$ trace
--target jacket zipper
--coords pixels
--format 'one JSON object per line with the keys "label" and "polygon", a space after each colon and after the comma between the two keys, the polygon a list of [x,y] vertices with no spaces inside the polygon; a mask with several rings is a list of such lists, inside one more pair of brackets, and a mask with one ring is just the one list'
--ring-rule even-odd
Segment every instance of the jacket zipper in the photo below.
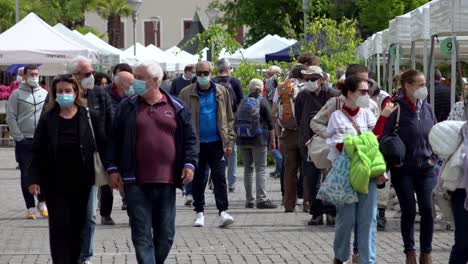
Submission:
{"label": "jacket zipper", "polygon": [[37,125],[36,124],[36,116],[37,110],[36,101],[34,93],[34,89],[35,88],[31,87],[33,100],[34,102],[34,130],[35,130]]}

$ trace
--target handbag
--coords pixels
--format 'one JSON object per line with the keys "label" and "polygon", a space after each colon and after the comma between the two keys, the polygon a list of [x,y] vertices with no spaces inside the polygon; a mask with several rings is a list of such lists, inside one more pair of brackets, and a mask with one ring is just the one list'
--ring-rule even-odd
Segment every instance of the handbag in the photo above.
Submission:
{"label": "handbag", "polygon": [[87,112],[88,120],[92,134],[95,148],[95,152],[93,154],[94,167],[95,177],[95,185],[99,187],[106,185],[108,185],[108,176],[106,170],[105,170],[100,157],[96,143],[96,139],[92,123],[91,118],[89,111],[87,108]]}
{"label": "handbag", "polygon": [[401,106],[397,105],[397,115],[396,122],[393,133],[389,135],[382,137],[380,141],[379,147],[380,151],[383,155],[388,166],[393,167],[399,167],[403,166],[406,154],[406,148],[405,144],[400,137],[398,133],[399,131],[400,111],[400,107]]}
{"label": "handbag", "polygon": [[358,203],[358,198],[357,193],[353,190],[351,186],[349,174],[350,168],[350,161],[348,156],[344,150],[333,164],[332,168],[323,182],[317,194],[317,198],[325,202],[333,203],[336,206],[343,206],[349,204]]}
{"label": "handbag", "polygon": [[317,169],[325,169],[333,167],[331,161],[327,158],[330,151],[330,146],[326,144],[326,139],[323,138],[317,135],[314,135],[306,144],[306,146],[308,150],[308,161],[312,161]]}

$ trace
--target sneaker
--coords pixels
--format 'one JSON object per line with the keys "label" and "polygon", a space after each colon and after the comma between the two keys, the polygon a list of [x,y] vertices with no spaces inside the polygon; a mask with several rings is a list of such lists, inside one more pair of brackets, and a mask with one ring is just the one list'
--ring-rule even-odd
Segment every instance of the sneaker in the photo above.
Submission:
{"label": "sneaker", "polygon": [[334,226],[336,221],[336,217],[332,215],[328,214],[327,213],[326,220],[326,225],[329,226]]}
{"label": "sneaker", "polygon": [[324,221],[323,220],[323,215],[321,214],[317,216],[312,216],[311,220],[308,223],[308,225],[314,226],[317,225],[323,225]]}
{"label": "sneaker", "polygon": [[258,203],[257,204],[257,208],[260,209],[276,209],[278,206],[271,201],[269,200],[265,200],[265,201]]}
{"label": "sneaker", "polygon": [[296,204],[299,205],[303,205],[304,203],[304,199],[300,198],[298,198]]}
{"label": "sneaker", "polygon": [[234,222],[234,220],[232,216],[230,215],[225,211],[222,211],[219,217],[219,227],[228,227],[228,226],[233,224]]}
{"label": "sneaker", "polygon": [[48,217],[48,210],[45,202],[40,202],[38,205],[38,209],[42,217]]}
{"label": "sneaker", "polygon": [[273,178],[278,178],[279,176],[280,175],[275,172],[270,172],[270,177]]}
{"label": "sneaker", "polygon": [[245,204],[245,208],[246,208],[250,209],[255,207],[255,204],[252,202],[246,202]]}
{"label": "sneaker", "polygon": [[183,203],[187,206],[192,206],[193,200],[193,196],[189,194],[190,195],[186,195],[185,199],[185,203]]}
{"label": "sneaker", "polygon": [[121,209],[122,210],[127,210],[127,203],[125,202],[123,202]]}
{"label": "sneaker", "polygon": [[295,208],[285,208],[285,211],[283,212],[287,213],[291,213],[295,212]]}
{"label": "sneaker", "polygon": [[113,219],[109,216],[107,217],[103,216],[102,218],[101,216],[101,225],[115,225],[115,223]]}
{"label": "sneaker", "polygon": [[29,208],[27,211],[26,217],[27,219],[31,219],[35,220],[36,218],[37,217],[35,208]]}
{"label": "sneaker", "polygon": [[231,193],[235,193],[236,190],[235,187],[229,187],[229,192]]}
{"label": "sneaker", "polygon": [[204,225],[204,213],[202,212],[200,212],[196,214],[196,218],[193,225],[195,227],[204,227],[205,223]]}

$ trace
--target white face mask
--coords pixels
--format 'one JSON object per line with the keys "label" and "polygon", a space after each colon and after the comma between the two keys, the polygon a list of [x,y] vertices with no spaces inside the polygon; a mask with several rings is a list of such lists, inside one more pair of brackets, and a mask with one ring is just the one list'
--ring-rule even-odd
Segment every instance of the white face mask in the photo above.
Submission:
{"label": "white face mask", "polygon": [[34,87],[38,86],[39,80],[39,78],[37,77],[30,77],[27,79],[27,83],[32,87]]}
{"label": "white face mask", "polygon": [[315,92],[319,88],[318,81],[313,82],[311,81],[307,81],[305,85],[305,88],[311,92]]}
{"label": "white face mask", "polygon": [[81,81],[81,84],[84,89],[93,89],[95,80],[94,81],[94,76],[91,74],[90,76],[86,78]]}
{"label": "white face mask", "polygon": [[356,102],[356,105],[361,108],[367,108],[369,107],[370,99],[369,95],[362,95],[360,96],[359,96]]}
{"label": "white face mask", "polygon": [[421,87],[423,88],[418,88],[418,89],[414,91],[413,96],[417,99],[422,100],[426,99],[426,98],[428,95],[428,91],[427,87]]}
{"label": "white face mask", "polygon": [[20,83],[23,81],[23,77],[18,75],[16,78],[16,80],[19,84]]}

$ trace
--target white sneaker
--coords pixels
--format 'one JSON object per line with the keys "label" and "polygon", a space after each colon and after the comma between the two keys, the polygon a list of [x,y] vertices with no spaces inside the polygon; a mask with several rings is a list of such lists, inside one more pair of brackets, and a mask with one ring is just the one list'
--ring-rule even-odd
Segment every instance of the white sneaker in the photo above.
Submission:
{"label": "white sneaker", "polygon": [[31,219],[35,220],[37,216],[37,212],[35,208],[29,208],[27,211],[26,217],[27,219]]}
{"label": "white sneaker", "polygon": [[81,262],[81,264],[92,264],[92,262],[88,260]]}
{"label": "white sneaker", "polygon": [[228,212],[222,211],[219,218],[219,227],[227,227],[235,222],[232,216],[227,213]]}
{"label": "white sneaker", "polygon": [[48,210],[45,202],[40,202],[37,207],[39,212],[42,217],[48,217]]}
{"label": "white sneaker", "polygon": [[297,203],[295,204],[299,205],[303,205],[304,201],[304,199],[299,198],[298,200],[297,198]]}
{"label": "white sneaker", "polygon": [[196,218],[193,225],[195,227],[204,227],[205,223],[204,225],[204,213],[202,212],[200,212],[196,214]]}
{"label": "white sneaker", "polygon": [[187,206],[191,206],[193,202],[193,196],[189,194],[189,196],[188,194],[185,198],[185,203],[183,203]]}

